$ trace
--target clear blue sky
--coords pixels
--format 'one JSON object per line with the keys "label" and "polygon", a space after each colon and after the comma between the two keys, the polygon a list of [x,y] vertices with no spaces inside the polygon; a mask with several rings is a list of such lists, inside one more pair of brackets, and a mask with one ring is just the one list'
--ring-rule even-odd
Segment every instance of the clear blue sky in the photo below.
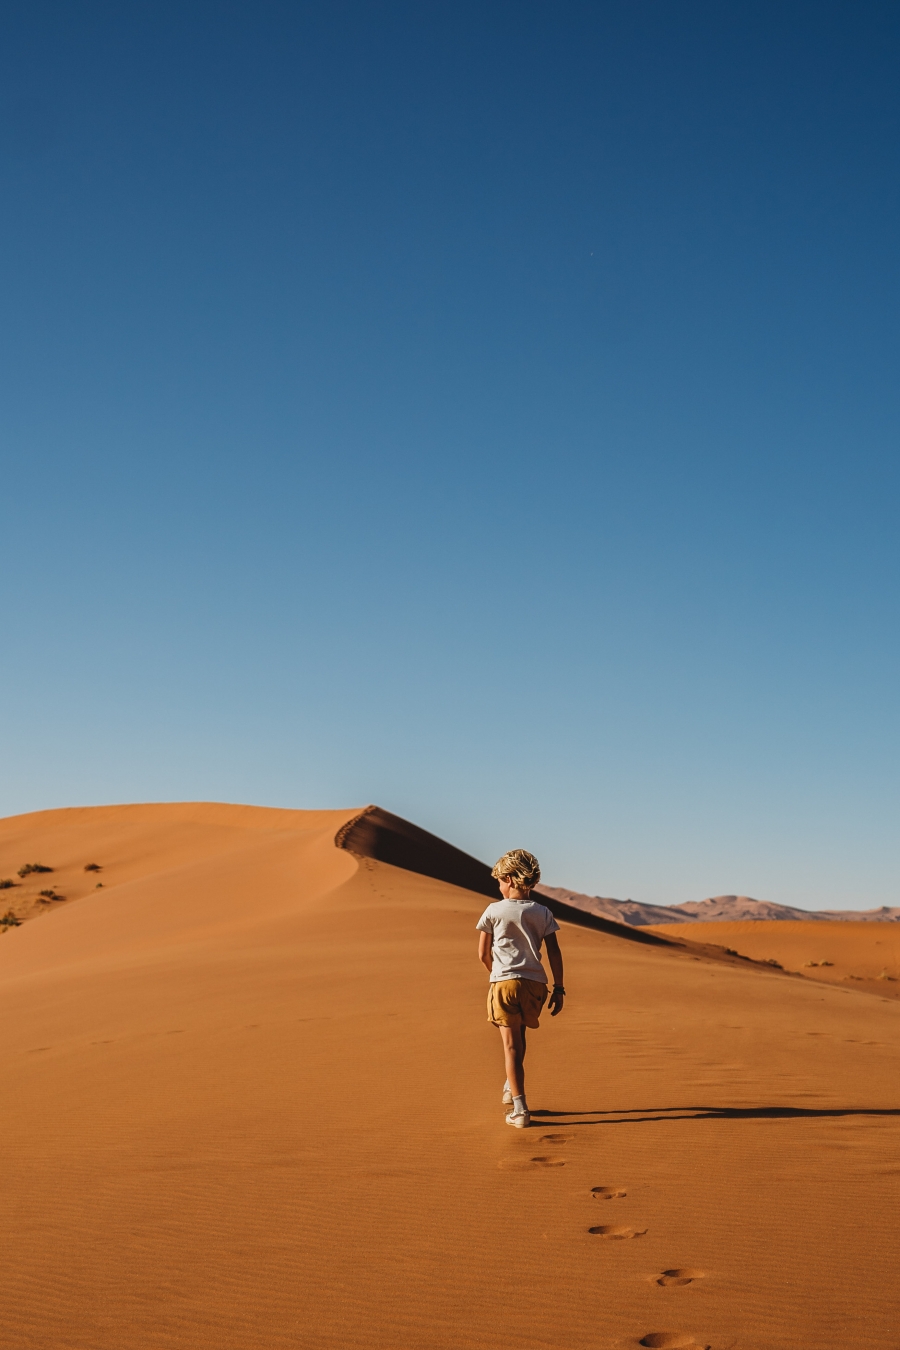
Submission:
{"label": "clear blue sky", "polygon": [[267,3],[35,3],[4,7],[0,97],[0,454],[2,458],[0,812],[130,800],[215,799],[312,808],[378,802],[490,861],[509,846],[532,847],[553,883],[664,904],[730,891],[806,906],[900,904],[898,842],[898,227],[900,223],[900,9],[889,3]]}

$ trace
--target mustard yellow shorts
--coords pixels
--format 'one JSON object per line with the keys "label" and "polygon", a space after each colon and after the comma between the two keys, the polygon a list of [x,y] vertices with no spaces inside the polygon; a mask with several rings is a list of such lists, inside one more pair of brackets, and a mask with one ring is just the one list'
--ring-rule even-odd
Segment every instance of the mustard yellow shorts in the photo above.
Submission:
{"label": "mustard yellow shorts", "polygon": [[496,1026],[538,1028],[540,1014],[548,995],[547,983],[523,979],[513,979],[490,983],[487,1004],[489,1021]]}

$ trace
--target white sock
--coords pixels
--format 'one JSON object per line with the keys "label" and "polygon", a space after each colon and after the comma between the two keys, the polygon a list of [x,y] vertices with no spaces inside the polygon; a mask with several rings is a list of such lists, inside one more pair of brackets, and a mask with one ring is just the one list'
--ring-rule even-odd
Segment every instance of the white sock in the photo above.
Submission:
{"label": "white sock", "polygon": [[515,1096],[513,1099],[513,1113],[517,1115],[528,1113],[528,1109],[526,1104],[526,1100],[524,1096]]}

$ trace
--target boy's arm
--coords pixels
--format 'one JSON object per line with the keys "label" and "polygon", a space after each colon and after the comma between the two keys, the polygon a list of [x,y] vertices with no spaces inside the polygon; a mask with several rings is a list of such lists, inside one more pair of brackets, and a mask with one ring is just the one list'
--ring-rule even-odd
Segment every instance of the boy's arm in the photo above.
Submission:
{"label": "boy's arm", "polygon": [[492,971],[492,934],[481,931],[479,935],[478,956],[481,963],[485,966],[489,973]]}
{"label": "boy's arm", "polygon": [[546,936],[545,943],[547,955],[553,978],[554,986],[548,1004],[548,1009],[551,1016],[555,1016],[562,1010],[564,999],[563,960],[558,940],[557,934],[554,932]]}

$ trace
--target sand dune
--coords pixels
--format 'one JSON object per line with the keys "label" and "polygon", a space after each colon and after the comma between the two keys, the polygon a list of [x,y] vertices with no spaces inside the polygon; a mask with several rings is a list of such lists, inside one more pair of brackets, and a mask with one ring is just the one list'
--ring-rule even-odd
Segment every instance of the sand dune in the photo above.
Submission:
{"label": "sand dune", "polygon": [[657,926],[689,922],[702,923],[712,921],[819,921],[900,922],[900,907],[883,906],[867,910],[822,910],[812,911],[738,895],[722,895],[699,902],[689,902],[668,906],[584,894],[560,887],[542,885],[538,888],[544,894],[575,908],[634,926]]}
{"label": "sand dune", "polygon": [[[690,1345],[770,1350],[807,1345],[895,1349],[894,1261],[899,1221],[900,1005],[739,961],[711,962],[697,949],[563,923],[569,1006],[531,1038],[529,1093],[539,1128],[517,1133],[503,1124],[497,1035],[484,1020],[484,975],[474,958],[474,928],[485,894],[427,875],[429,851],[414,832],[421,872],[376,855],[399,845],[390,825],[358,812],[295,812],[215,805],[161,805],[49,812],[0,822],[0,877],[40,860],[67,901],[0,937],[6,1164],[2,1203],[7,1255],[3,1346],[95,1350],[401,1347],[476,1350],[506,1342],[545,1350]],[[818,935],[847,933],[851,925],[816,925]]]}
{"label": "sand dune", "polygon": [[798,921],[900,922],[900,908],[884,906],[867,910],[809,910],[736,895],[724,895],[697,902],[687,902],[671,907],[672,911],[699,922],[715,920],[740,921],[746,920],[759,921],[777,920]]}
{"label": "sand dune", "polygon": [[609,897],[593,896],[568,889],[541,884],[538,889],[542,895],[594,915],[602,916],[620,923],[636,927],[657,926],[677,922],[685,922],[688,916],[678,913],[674,907],[653,905],[631,900],[620,900]]}
{"label": "sand dune", "polygon": [[848,984],[883,997],[900,998],[900,927],[892,922],[882,923],[824,925],[814,922],[748,922],[733,923],[717,922],[707,924],[667,925],[661,930],[667,937],[684,938],[696,942],[716,943],[741,953],[758,962],[775,961],[787,971],[830,984]]}

